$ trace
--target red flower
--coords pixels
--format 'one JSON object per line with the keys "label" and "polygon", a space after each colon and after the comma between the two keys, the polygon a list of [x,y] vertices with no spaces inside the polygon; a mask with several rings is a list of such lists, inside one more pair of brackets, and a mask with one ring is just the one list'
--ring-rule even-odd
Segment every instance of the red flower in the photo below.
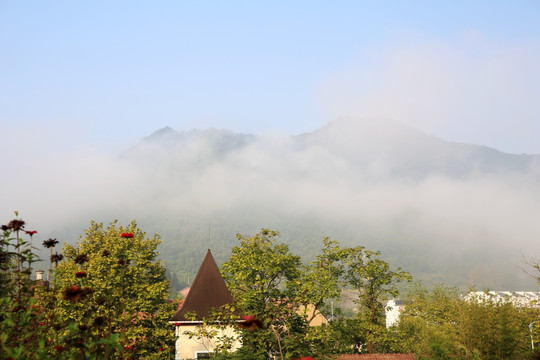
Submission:
{"label": "red flower", "polygon": [[132,233],[122,233],[121,236],[123,238],[133,238],[134,236],[134,234]]}
{"label": "red flower", "polygon": [[246,315],[242,317],[244,321],[240,324],[241,327],[246,328],[250,331],[252,331],[263,327],[263,322],[258,319],[257,319],[252,315]]}
{"label": "red flower", "polygon": [[27,235],[30,235],[31,236],[37,233],[38,232],[34,230],[32,231],[25,231]]}
{"label": "red flower", "polygon": [[80,271],[75,274],[77,278],[83,278],[87,277],[87,273],[84,271]]}
{"label": "red flower", "polygon": [[159,351],[165,351],[168,349],[164,348],[159,348]]}
{"label": "red flower", "polygon": [[128,350],[132,350],[134,347],[134,345],[128,345],[130,346],[126,346],[124,347]]}
{"label": "red flower", "polygon": [[46,325],[46,323],[44,322],[40,322],[39,325],[42,326]]}
{"label": "red flower", "polygon": [[85,294],[83,292],[77,285],[73,285],[71,286],[66,288],[63,292],[63,297],[64,299],[72,302],[76,302],[80,301]]}
{"label": "red flower", "polygon": [[64,348],[60,345],[57,345],[53,348],[57,351],[62,351],[63,349]]}

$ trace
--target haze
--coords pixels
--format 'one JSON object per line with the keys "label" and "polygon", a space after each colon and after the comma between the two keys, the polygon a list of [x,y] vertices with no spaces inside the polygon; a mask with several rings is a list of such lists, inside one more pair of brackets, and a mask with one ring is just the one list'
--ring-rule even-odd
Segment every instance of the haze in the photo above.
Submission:
{"label": "haze", "polygon": [[[0,160],[3,165],[0,196],[0,213],[5,223],[16,209],[45,237],[58,235],[73,223],[85,225],[92,219],[102,220],[144,218],[174,219],[189,213],[204,218],[239,209],[262,208],[295,218],[314,215],[350,225],[361,219],[370,237],[398,221],[405,236],[432,240],[455,257],[463,257],[472,248],[479,265],[495,252],[508,255],[508,267],[518,268],[521,254],[539,254],[538,228],[540,212],[537,169],[495,176],[481,173],[458,180],[435,175],[412,182],[385,176],[383,182],[368,181],[353,172],[341,159],[315,147],[300,152],[290,147],[291,136],[313,131],[344,115],[367,123],[389,118],[449,141],[484,145],[512,154],[540,154],[540,24],[540,4],[536,1],[500,2],[389,2],[374,4],[350,1],[337,4],[307,2],[250,4],[239,2],[180,3],[164,1],[155,3],[109,2],[68,3],[55,1],[38,4],[0,1],[0,41],[4,55],[0,57]],[[121,159],[120,154],[165,125],[177,130],[217,128],[262,136],[255,144],[219,162],[189,173],[153,168],[150,161],[145,168]],[[174,163],[190,168],[206,154],[208,142],[194,141],[186,153],[179,154]],[[369,173],[386,174],[385,162],[377,158],[370,163]],[[72,232],[66,229],[65,240],[72,241]]]}

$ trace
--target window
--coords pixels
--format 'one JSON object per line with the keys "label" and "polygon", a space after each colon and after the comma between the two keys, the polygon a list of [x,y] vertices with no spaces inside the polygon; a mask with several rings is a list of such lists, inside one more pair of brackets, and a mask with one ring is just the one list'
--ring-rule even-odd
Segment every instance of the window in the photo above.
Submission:
{"label": "window", "polygon": [[204,351],[200,351],[195,353],[195,358],[198,359],[210,359],[212,352]]}

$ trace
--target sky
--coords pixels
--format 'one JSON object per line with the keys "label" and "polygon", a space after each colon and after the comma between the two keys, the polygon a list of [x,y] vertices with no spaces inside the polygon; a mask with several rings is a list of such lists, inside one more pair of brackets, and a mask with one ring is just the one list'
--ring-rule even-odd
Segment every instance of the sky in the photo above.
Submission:
{"label": "sky", "polygon": [[[161,224],[147,218],[175,221],[183,214],[197,214],[205,221],[217,213],[263,207],[291,217],[307,213],[357,225],[359,221],[372,225],[374,234],[404,223],[403,234],[435,241],[434,250],[456,248],[456,257],[479,256],[471,262],[481,264],[491,251],[501,253],[513,269],[522,254],[537,254],[540,217],[538,170],[499,177],[481,173],[463,180],[432,176],[415,183],[392,178],[380,184],[367,183],[341,159],[317,147],[296,151],[288,135],[311,132],[343,116],[358,124],[333,140],[355,139],[355,133],[387,118],[449,141],[484,145],[509,153],[540,154],[540,1],[431,0],[337,1],[10,1],[0,0],[0,162],[4,166],[0,180],[0,222],[10,221],[16,209],[42,237],[56,237],[61,241],[73,241],[73,235],[61,233],[70,224],[85,226],[91,219],[108,222],[115,218],[143,218],[156,228]],[[264,136],[258,142],[217,164],[200,164],[210,147],[206,140],[196,140],[188,150],[167,161],[168,149],[153,150],[150,161],[129,165],[116,156],[165,125],[177,130],[217,128]],[[365,172],[388,170],[375,158]]]}
{"label": "sky", "polygon": [[251,1],[55,1],[33,2],[0,0],[0,133],[3,137],[0,159],[5,163],[13,153],[41,156],[91,151],[115,153],[133,145],[140,139],[165,126],[180,130],[215,127],[244,133],[293,135],[314,130],[341,116],[364,118],[388,117],[447,140],[486,145],[509,153],[540,153],[540,2],[536,0],[498,1]]}

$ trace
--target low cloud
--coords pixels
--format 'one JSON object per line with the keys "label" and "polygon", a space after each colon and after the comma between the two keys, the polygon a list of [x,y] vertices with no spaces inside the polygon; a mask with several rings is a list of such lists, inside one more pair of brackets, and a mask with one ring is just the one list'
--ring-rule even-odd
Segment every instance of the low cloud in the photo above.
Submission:
{"label": "low cloud", "polygon": [[[0,147],[0,161],[3,165],[0,214],[6,223],[16,209],[42,237],[57,236],[63,241],[73,241],[91,219],[108,222],[114,219],[139,219],[155,226],[148,231],[158,231],[161,223],[187,217],[228,219],[253,216],[270,228],[288,218],[291,222],[316,221],[321,236],[343,236],[349,244],[366,245],[398,259],[408,257],[409,264],[416,260],[416,272],[426,277],[431,273],[460,272],[465,283],[482,283],[482,275],[498,272],[503,286],[517,276],[521,254],[539,255],[540,189],[536,170],[502,173],[472,172],[464,176],[453,177],[438,173],[412,178],[396,175],[388,162],[410,161],[411,157],[391,158],[396,152],[372,151],[381,145],[383,149],[400,149],[402,139],[409,136],[425,138],[423,134],[404,128],[392,132],[372,117],[343,128],[335,127],[331,139],[322,137],[326,144],[299,146],[295,138],[283,136],[263,137],[229,152],[217,151],[210,137],[195,136],[178,145],[144,141],[136,147],[137,157],[115,156],[85,145],[88,124],[80,127],[70,120],[50,125],[1,124],[5,131]],[[536,42],[526,42],[516,45],[492,45],[487,39],[465,36],[458,45],[442,45],[427,41],[423,44],[370,49],[365,58],[329,75],[320,90],[330,118],[346,115],[367,115],[386,116],[435,134],[445,133],[448,139],[483,144],[501,144],[500,150],[511,152],[521,147],[518,142],[530,139],[524,146],[540,153],[535,136],[540,132],[540,50]],[[463,164],[468,164],[467,154],[463,154]],[[457,269],[447,269],[449,263],[454,263]],[[329,150],[328,143],[340,152]],[[417,151],[430,152],[428,147]],[[239,227],[235,232],[248,231]]]}
{"label": "low cloud", "polygon": [[[45,238],[54,235],[64,241],[75,241],[73,223],[78,225],[75,234],[80,234],[91,219],[108,222],[116,218],[124,220],[135,218],[147,223],[160,219],[149,231],[158,231],[161,223],[180,218],[213,219],[236,219],[252,215],[268,227],[287,222],[314,221],[318,224],[320,233],[313,241],[320,241],[321,236],[342,237],[350,245],[365,245],[399,260],[400,252],[415,251],[407,256],[416,258],[418,274],[443,273],[449,262],[464,264],[462,270],[465,282],[481,282],[481,277],[496,261],[505,261],[498,269],[516,274],[521,254],[536,254],[540,252],[537,225],[540,221],[540,205],[536,200],[540,195],[537,176],[531,172],[499,174],[475,173],[459,178],[435,174],[418,179],[391,176],[381,158],[375,157],[359,169],[352,166],[349,160],[319,145],[299,146],[293,137],[265,137],[230,152],[217,152],[207,137],[196,136],[181,145],[143,142],[136,148],[138,156],[127,155],[115,157],[82,147],[71,154],[41,151],[42,143],[26,146],[24,152],[2,159],[3,164],[14,159],[9,176],[3,175],[3,193],[0,211],[5,222],[9,221],[13,210],[19,210],[23,218]],[[345,138],[355,129],[340,134]],[[233,232],[245,232],[246,228],[237,228]],[[471,264],[480,265],[476,270],[470,268]]]}
{"label": "low cloud", "polygon": [[502,151],[521,153],[540,153],[540,147],[534,136],[540,132],[540,104],[537,100],[540,96],[540,49],[538,38],[515,43],[494,43],[477,32],[468,32],[455,39],[453,43],[429,39],[422,41],[398,43],[385,46],[366,48],[356,59],[340,69],[327,74],[326,81],[320,84],[320,102],[325,104],[330,118],[342,116],[383,116],[395,119],[433,134],[442,135],[448,140],[490,145]]}

